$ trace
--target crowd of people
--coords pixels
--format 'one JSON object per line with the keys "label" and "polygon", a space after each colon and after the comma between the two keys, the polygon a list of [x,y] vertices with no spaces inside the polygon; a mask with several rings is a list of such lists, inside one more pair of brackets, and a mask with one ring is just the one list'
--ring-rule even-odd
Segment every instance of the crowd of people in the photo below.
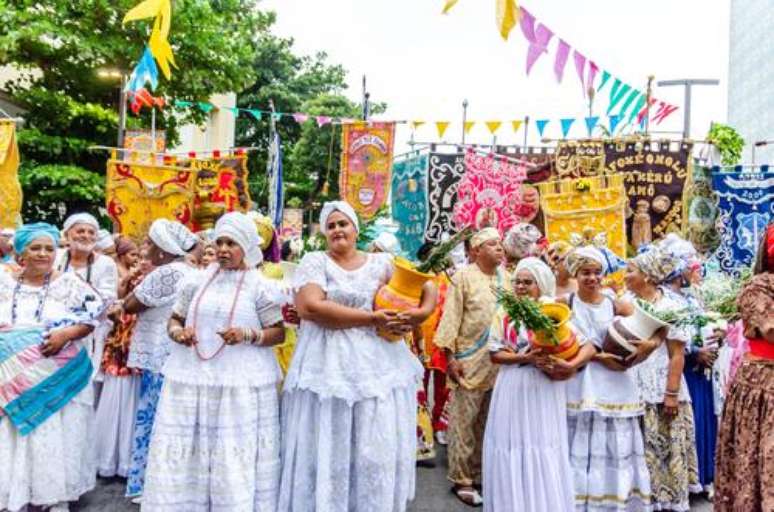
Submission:
{"label": "crowd of people", "polygon": [[[448,479],[458,500],[493,512],[689,510],[691,493],[708,493],[718,511],[774,511],[774,225],[768,227],[751,277],[737,299],[740,321],[714,331],[689,324],[672,324],[637,342],[628,356],[603,351],[608,330],[644,304],[655,312],[705,308],[696,292],[707,265],[689,242],[672,233],[624,261],[604,245],[604,239],[548,244],[534,226],[519,223],[503,235],[493,227],[482,228],[452,252],[447,267],[424,285],[418,305],[399,311],[374,308],[374,296],[391,278],[400,243],[384,232],[364,251],[358,250],[359,217],[345,201],[326,202],[318,219],[326,250],[306,253],[296,265],[294,244],[281,245],[267,218],[235,212],[224,214],[210,231],[195,234],[179,222],[155,219],[141,243],[104,231],[89,213],[71,215],[61,228],[36,222],[0,232],[0,400],[0,510],[63,510],[95,487],[97,476],[126,478],[126,496],[148,511],[405,511],[415,495],[416,466],[433,461],[437,445],[448,444]],[[569,357],[554,357],[534,342],[537,334],[511,318],[498,301],[497,289],[570,311],[568,326],[578,346]],[[47,400],[31,409],[32,376],[46,383]],[[40,329],[41,343],[23,346],[32,328]]]}

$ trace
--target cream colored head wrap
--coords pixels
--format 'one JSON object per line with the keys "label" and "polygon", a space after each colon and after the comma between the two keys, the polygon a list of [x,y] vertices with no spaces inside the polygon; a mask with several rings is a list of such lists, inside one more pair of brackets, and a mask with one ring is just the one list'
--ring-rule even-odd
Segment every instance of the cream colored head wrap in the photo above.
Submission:
{"label": "cream colored head wrap", "polygon": [[333,212],[337,211],[343,214],[353,223],[355,230],[359,232],[359,224],[357,215],[353,208],[346,201],[331,201],[324,204],[320,214],[319,222],[320,224],[320,229],[323,235],[327,234],[327,222],[328,218]]}
{"label": "cream colored head wrap", "polygon": [[177,256],[183,256],[195,246],[198,240],[196,236],[181,223],[164,219],[157,219],[151,225],[148,236],[155,245],[165,252]]}
{"label": "cream colored head wrap", "polygon": [[492,240],[502,240],[499,231],[495,228],[491,227],[487,227],[479,231],[472,237],[470,242],[471,248],[476,248],[485,243]]}
{"label": "cream colored head wrap", "polygon": [[215,226],[213,235],[216,240],[222,237],[226,237],[238,244],[244,253],[244,259],[248,267],[255,267],[264,260],[260,247],[261,243],[261,239],[256,230],[254,222],[246,215],[240,212],[229,212],[220,217]]}
{"label": "cream colored head wrap", "polygon": [[541,259],[534,257],[527,257],[519,261],[514,272],[514,277],[520,270],[526,270],[533,276],[540,290],[541,296],[553,299],[556,294],[556,280],[554,275],[550,268]]}
{"label": "cream colored head wrap", "polygon": [[71,214],[65,221],[63,227],[63,233],[67,233],[71,228],[77,224],[86,224],[93,227],[97,232],[99,229],[99,225],[95,217],[88,213],[83,213]]}

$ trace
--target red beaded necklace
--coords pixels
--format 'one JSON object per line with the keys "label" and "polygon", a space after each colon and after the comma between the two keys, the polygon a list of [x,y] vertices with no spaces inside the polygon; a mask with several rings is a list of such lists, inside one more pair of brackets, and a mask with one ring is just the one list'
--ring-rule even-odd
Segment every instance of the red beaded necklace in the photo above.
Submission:
{"label": "red beaded necklace", "polygon": [[[211,284],[220,273],[222,269],[218,269],[207,282],[198,296],[194,306],[193,315],[193,328],[195,333],[197,332],[198,318],[198,311],[201,300],[207,290]],[[232,325],[235,309],[247,271],[245,269],[241,274],[230,310],[226,329],[230,329]],[[211,360],[217,356],[222,352],[226,345],[224,340],[218,349],[211,356],[205,356],[201,353],[197,343],[194,346],[195,351],[200,360],[205,361]]]}

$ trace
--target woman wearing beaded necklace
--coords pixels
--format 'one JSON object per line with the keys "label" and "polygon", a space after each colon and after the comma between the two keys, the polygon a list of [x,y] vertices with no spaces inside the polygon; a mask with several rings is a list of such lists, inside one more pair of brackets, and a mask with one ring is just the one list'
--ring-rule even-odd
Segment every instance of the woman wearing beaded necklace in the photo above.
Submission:
{"label": "woman wearing beaded necklace", "polygon": [[[93,390],[87,376],[82,388],[60,409],[34,428],[30,433],[23,435],[7,417],[0,419],[0,510],[19,510],[27,505],[46,506],[54,510],[67,510],[67,501],[74,501],[95,486]],[[60,274],[53,270],[56,248],[59,238],[58,230],[49,224],[39,223],[22,226],[15,235],[14,245],[22,270],[13,277],[0,272],[0,325],[15,327],[40,326],[50,329],[40,352],[54,365],[64,364],[58,356],[62,350],[74,343],[77,352],[82,339],[93,330],[93,322],[73,323],[67,327],[53,327],[57,323],[86,310],[87,302],[97,303],[96,292],[75,274]],[[0,347],[0,363],[18,356],[7,347]],[[24,388],[26,379],[10,382]],[[28,368],[45,370],[44,365]],[[24,365],[26,357],[18,360]]]}
{"label": "woman wearing beaded necklace", "polygon": [[281,308],[269,300],[271,292],[255,267],[261,261],[260,238],[252,221],[242,213],[231,211],[217,221],[214,232],[219,260],[204,272],[194,274],[183,287],[168,324],[168,334],[175,342],[163,369],[165,380],[153,430],[142,507],[149,510],[209,511],[214,509],[239,511],[274,510],[280,476],[278,383],[282,375],[271,347],[284,341]]}

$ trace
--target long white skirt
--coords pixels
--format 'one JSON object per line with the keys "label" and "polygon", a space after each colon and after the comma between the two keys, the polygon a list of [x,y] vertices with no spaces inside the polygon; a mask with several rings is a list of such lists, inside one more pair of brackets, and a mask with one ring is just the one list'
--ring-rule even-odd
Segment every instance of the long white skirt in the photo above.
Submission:
{"label": "long white skirt", "polygon": [[342,512],[357,511],[380,512],[404,512],[415,492],[416,430],[416,391],[414,387],[395,388],[383,398],[369,398],[350,404],[338,398],[321,398],[316,393],[306,390],[294,390],[283,395],[283,467],[278,512]]}
{"label": "long white skirt", "polygon": [[123,376],[119,377],[105,374],[102,386],[101,398],[96,411],[96,442],[98,474],[103,477],[111,477],[116,476],[127,477],[130,463],[135,421],[140,384],[140,375]]}
{"label": "long white skirt", "polygon": [[568,425],[571,460],[571,464],[573,468],[577,511],[635,511],[642,512],[650,510],[651,487],[649,474],[645,459],[644,442],[639,417],[606,417],[594,412],[584,412],[568,416]]}
{"label": "long white skirt", "polygon": [[573,510],[573,484],[569,458],[565,383],[552,381],[533,367],[503,366],[499,371],[491,399],[483,446],[483,486],[484,510],[494,512],[513,511],[546,512],[569,512]]}
{"label": "long white skirt", "polygon": [[196,386],[165,380],[155,419],[149,454],[142,505],[142,510],[157,511],[200,511],[259,512],[275,510],[280,472],[280,443],[278,389],[275,384],[260,387]]}
{"label": "long white skirt", "polygon": [[93,439],[94,427],[93,392],[90,384],[64,407],[26,436],[21,436],[7,418],[0,419],[0,510],[16,511],[29,504],[43,506],[77,500],[80,496],[94,488],[96,483],[96,465]]}

